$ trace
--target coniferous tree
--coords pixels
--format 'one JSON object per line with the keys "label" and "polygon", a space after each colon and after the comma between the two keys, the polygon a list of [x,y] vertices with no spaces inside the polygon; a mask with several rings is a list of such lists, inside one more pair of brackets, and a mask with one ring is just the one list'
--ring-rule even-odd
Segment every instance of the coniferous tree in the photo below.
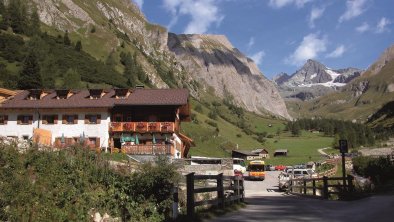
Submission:
{"label": "coniferous tree", "polygon": [[40,34],[40,21],[39,16],[37,10],[37,8],[34,8],[30,16],[30,20],[29,33],[31,35],[36,35]]}
{"label": "coniferous tree", "polygon": [[4,16],[5,12],[6,12],[5,3],[4,5],[4,0],[0,0],[0,15]]}
{"label": "coniferous tree", "polygon": [[67,89],[79,89],[81,86],[81,77],[79,73],[76,70],[72,69],[68,69],[64,77],[64,82],[63,87]]}
{"label": "coniferous tree", "polygon": [[21,69],[20,76],[18,82],[18,88],[21,89],[38,89],[42,88],[42,81],[40,73],[40,69],[38,61],[36,56],[31,50],[27,56],[24,61],[22,71]]}
{"label": "coniferous tree", "polygon": [[82,44],[80,40],[78,40],[75,46],[75,50],[79,52],[82,50]]}
{"label": "coniferous tree", "polygon": [[9,24],[15,33],[22,34],[26,34],[28,28],[27,11],[27,7],[25,2],[20,0],[11,0],[9,3],[7,10],[8,14]]}
{"label": "coniferous tree", "polygon": [[64,35],[63,39],[63,43],[68,46],[72,45],[71,44],[71,40],[70,40],[68,35],[68,31],[66,31],[66,33]]}
{"label": "coniferous tree", "polygon": [[105,62],[106,65],[112,68],[116,66],[117,65],[115,57],[115,52],[113,49],[108,56]]}

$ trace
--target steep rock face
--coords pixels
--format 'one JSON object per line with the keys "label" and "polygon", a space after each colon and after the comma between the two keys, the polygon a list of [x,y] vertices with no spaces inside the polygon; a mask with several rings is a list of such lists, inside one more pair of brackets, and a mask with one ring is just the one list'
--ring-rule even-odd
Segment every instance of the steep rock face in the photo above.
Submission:
{"label": "steep rock face", "polygon": [[[225,36],[207,36],[201,35],[191,36],[168,34],[167,30],[161,26],[150,24],[135,4],[129,0],[96,0],[88,1],[66,0],[28,0],[37,6],[40,19],[47,25],[63,31],[69,31],[81,39],[85,50],[94,54],[96,58],[104,60],[108,53],[119,48],[122,43],[126,41],[136,49],[139,62],[143,67],[150,80],[156,87],[163,88],[169,87],[164,76],[157,71],[156,64],[164,64],[172,69],[176,83],[172,87],[181,86],[188,87],[193,96],[198,97],[200,89],[192,86],[193,81],[201,83],[206,88],[212,86],[218,96],[223,97],[228,92],[234,97],[234,101],[248,110],[262,113],[267,111],[274,115],[290,118],[288,114],[284,103],[273,84],[263,76],[254,62],[244,56],[241,52],[234,48]],[[92,26],[97,30],[91,33]],[[84,44],[95,44],[90,47]],[[101,44],[98,50],[96,44]],[[184,67],[189,72],[184,72]],[[86,43],[84,39],[90,39]]]}
{"label": "steep rock face", "polygon": [[248,110],[258,113],[266,112],[286,118],[290,118],[284,102],[273,83],[265,78],[252,60],[244,56],[239,50],[235,49],[225,36],[219,35],[177,35],[170,33],[168,39],[168,49],[173,52],[181,63],[187,68],[194,79],[214,88],[217,95],[223,98],[228,96],[232,96],[235,102]]}

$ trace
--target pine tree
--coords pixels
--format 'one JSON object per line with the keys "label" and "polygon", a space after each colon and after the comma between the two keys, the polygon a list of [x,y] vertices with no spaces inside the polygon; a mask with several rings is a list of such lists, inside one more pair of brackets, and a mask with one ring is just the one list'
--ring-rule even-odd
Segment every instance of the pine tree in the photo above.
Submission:
{"label": "pine tree", "polygon": [[18,82],[18,88],[21,89],[38,89],[42,88],[42,81],[40,73],[40,69],[38,61],[36,56],[31,50],[27,56],[23,64],[23,68],[22,68]]}
{"label": "pine tree", "polygon": [[25,2],[20,0],[11,0],[9,3],[7,10],[9,15],[9,23],[15,33],[22,34],[26,34],[28,27],[28,22],[27,17],[28,19],[27,12],[27,7]]}
{"label": "pine tree", "polygon": [[4,16],[4,13],[6,12],[5,3],[4,5],[4,0],[0,0],[0,15]]}
{"label": "pine tree", "polygon": [[79,52],[82,50],[82,44],[80,40],[78,40],[75,46],[75,50]]}
{"label": "pine tree", "polygon": [[30,16],[30,20],[29,33],[31,35],[36,35],[40,34],[40,21],[39,16],[37,10],[37,8],[34,8]]}
{"label": "pine tree", "polygon": [[68,35],[68,31],[66,31],[65,35],[64,33],[63,42],[64,44],[70,46],[71,44],[71,40],[70,40]]}
{"label": "pine tree", "polygon": [[112,68],[116,66],[117,65],[115,57],[115,52],[113,49],[108,56],[105,62],[106,65]]}
{"label": "pine tree", "polygon": [[9,26],[9,16],[8,11],[4,4],[4,0],[0,0],[0,10],[1,18],[0,25],[0,29],[7,30]]}
{"label": "pine tree", "polygon": [[63,87],[66,89],[79,89],[81,86],[81,77],[79,73],[76,70],[72,69],[68,69],[64,77],[64,82]]}

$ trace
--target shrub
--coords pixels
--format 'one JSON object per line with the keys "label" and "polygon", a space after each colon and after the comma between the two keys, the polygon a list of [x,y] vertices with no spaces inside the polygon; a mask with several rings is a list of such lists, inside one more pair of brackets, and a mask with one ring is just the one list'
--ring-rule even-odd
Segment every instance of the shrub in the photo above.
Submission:
{"label": "shrub", "polygon": [[353,158],[353,163],[354,169],[356,173],[365,177],[370,177],[372,181],[376,184],[381,185],[379,184],[384,184],[388,181],[394,177],[394,165],[392,164],[391,163],[389,159],[383,157],[377,158],[370,157],[366,157],[360,156],[362,157],[357,157]]}
{"label": "shrub", "polygon": [[90,150],[80,147],[72,147],[56,152],[40,151],[32,148],[22,155],[13,147],[0,146],[0,221],[89,221],[88,211],[92,208],[99,212],[106,212],[113,217],[121,217],[123,221],[162,221],[168,219],[172,200],[171,190],[173,184],[178,182],[179,178],[174,166],[161,159],[155,164],[143,164],[140,169],[133,173],[126,171],[112,170],[105,159]]}

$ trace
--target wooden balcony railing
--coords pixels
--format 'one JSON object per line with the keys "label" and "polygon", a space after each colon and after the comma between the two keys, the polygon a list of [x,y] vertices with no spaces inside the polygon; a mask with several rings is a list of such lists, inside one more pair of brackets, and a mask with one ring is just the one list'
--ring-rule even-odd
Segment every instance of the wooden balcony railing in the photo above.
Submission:
{"label": "wooden balcony railing", "polygon": [[121,149],[124,153],[128,154],[137,155],[174,155],[175,151],[173,145],[169,144],[154,144],[150,145],[123,145]]}
{"label": "wooden balcony railing", "polygon": [[175,131],[175,123],[173,122],[111,122],[109,127],[109,131],[112,132],[140,132],[138,133],[150,132],[171,133]]}

